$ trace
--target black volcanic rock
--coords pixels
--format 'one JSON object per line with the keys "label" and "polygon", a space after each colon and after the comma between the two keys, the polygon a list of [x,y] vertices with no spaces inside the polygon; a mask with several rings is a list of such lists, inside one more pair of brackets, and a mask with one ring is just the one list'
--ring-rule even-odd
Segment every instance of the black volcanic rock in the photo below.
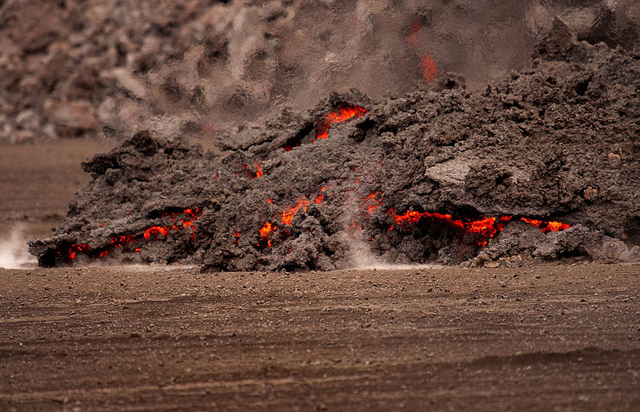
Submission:
{"label": "black volcanic rock", "polygon": [[[83,166],[95,179],[72,200],[68,217],[52,238],[35,242],[30,246],[42,266],[107,260],[198,264],[209,270],[333,269],[351,267],[364,250],[386,263],[461,263],[483,253],[481,261],[503,259],[513,265],[579,255],[611,262],[639,257],[640,216],[640,60],[623,51],[557,38],[562,28],[559,22],[551,37],[553,47],[543,44],[534,68],[515,73],[488,88],[482,95],[473,95],[460,88],[431,92],[418,92],[394,99],[373,102],[358,92],[331,95],[306,114],[288,111],[257,128],[244,128],[228,138],[222,155],[204,154],[181,139],[157,139],[148,134],[138,135],[106,155],[99,155]],[[570,226],[561,231],[543,230],[521,219],[561,222]],[[339,118],[350,110],[356,115],[330,126],[326,139],[319,138],[331,116]],[[474,223],[489,218],[495,232],[470,230]]]}

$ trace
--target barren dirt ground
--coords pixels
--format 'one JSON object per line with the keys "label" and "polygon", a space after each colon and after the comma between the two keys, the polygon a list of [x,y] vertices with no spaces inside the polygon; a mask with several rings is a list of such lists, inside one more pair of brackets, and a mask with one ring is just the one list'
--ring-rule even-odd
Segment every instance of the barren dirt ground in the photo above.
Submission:
{"label": "barren dirt ground", "polygon": [[[513,269],[463,269],[361,270],[321,273],[248,273],[200,274],[197,268],[118,267],[0,270],[0,411],[58,410],[136,411],[145,410],[318,410],[340,411],[375,410],[549,410],[640,411],[640,265],[607,265],[576,263]],[[100,143],[78,141],[32,146],[0,147],[1,220],[4,232],[16,219],[25,223],[29,237],[47,235],[45,228],[62,219],[70,195],[86,182],[78,163],[98,149]]]}

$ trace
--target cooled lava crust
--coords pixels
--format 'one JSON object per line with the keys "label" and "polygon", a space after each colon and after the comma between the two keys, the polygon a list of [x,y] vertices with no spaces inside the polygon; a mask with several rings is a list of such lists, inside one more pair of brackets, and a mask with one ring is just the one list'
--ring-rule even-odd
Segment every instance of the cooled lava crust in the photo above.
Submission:
{"label": "cooled lava crust", "polygon": [[259,127],[242,128],[222,144],[223,155],[204,154],[200,147],[188,145],[182,137],[163,141],[146,132],[139,133],[113,150],[82,164],[94,180],[72,199],[67,217],[51,238],[30,244],[42,267],[103,261],[199,264],[206,270],[234,271],[296,269],[328,270],[351,267],[363,251],[386,263],[475,263],[500,259],[515,265],[574,256],[610,261],[640,260],[640,56],[574,40],[560,21],[538,50],[532,68],[512,75],[475,96],[445,79],[442,92],[416,92],[401,98],[373,102],[356,91],[332,95],[306,114],[288,110]]}

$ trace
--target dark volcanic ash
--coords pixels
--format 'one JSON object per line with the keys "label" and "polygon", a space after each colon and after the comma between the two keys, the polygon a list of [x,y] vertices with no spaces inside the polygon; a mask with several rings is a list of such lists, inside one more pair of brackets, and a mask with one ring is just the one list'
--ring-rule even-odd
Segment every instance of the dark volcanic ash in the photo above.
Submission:
{"label": "dark volcanic ash", "polygon": [[52,238],[31,243],[31,251],[43,266],[107,261],[199,264],[209,270],[335,269],[353,266],[354,254],[364,244],[379,260],[388,263],[481,263],[501,259],[507,264],[521,264],[578,255],[606,261],[634,260],[640,257],[640,58],[625,51],[574,41],[565,26],[558,20],[548,39],[538,47],[534,68],[515,73],[478,95],[467,93],[454,78],[443,78],[440,92],[418,92],[396,99],[373,101],[356,91],[332,95],[306,114],[288,110],[260,127],[245,127],[227,139],[221,156],[206,152],[181,138],[161,139],[142,131],[109,153],[97,156],[82,166],[95,179],[72,200],[66,220]]}

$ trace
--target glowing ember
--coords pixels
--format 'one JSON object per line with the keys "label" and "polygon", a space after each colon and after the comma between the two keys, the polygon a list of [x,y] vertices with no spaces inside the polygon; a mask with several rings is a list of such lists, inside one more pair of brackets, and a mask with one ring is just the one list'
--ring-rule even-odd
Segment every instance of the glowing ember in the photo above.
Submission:
{"label": "glowing ember", "polygon": [[85,252],[90,250],[89,246],[85,244],[74,244],[70,247],[69,251],[68,256],[71,261],[75,260],[76,256],[77,253],[81,252]]}
{"label": "glowing ember", "polygon": [[281,215],[282,219],[282,223],[286,225],[291,225],[292,220],[302,207],[305,213],[307,211],[307,207],[310,203],[309,199],[303,198],[298,201],[298,203],[294,206],[284,210]]}
{"label": "glowing ember", "polygon": [[[162,217],[168,217],[176,223],[170,226],[155,226],[147,228],[142,236],[146,241],[162,239],[166,239],[170,232],[174,231],[178,232],[187,228],[191,228],[191,239],[195,240],[195,227],[193,223],[198,217],[200,211],[198,208],[194,209],[189,208],[177,213],[163,214]],[[108,247],[101,250],[91,250],[88,245],[82,244],[74,244],[69,248],[67,256],[70,261],[74,261],[78,253],[81,253],[102,258],[109,256],[111,252],[117,249],[122,249],[123,252],[141,252],[141,247],[127,247],[127,245],[136,244],[140,238],[133,235],[120,235],[122,236],[113,237],[110,242]],[[177,216],[185,215],[190,216],[190,219],[178,219]]]}
{"label": "glowing ember", "polygon": [[523,217],[521,220],[532,225],[537,227],[541,229],[545,234],[552,231],[559,232],[570,228],[570,225],[563,223],[555,221],[543,221],[539,220],[529,219]]}
{"label": "glowing ember", "polygon": [[419,41],[418,37],[418,33],[421,28],[421,24],[418,20],[414,20],[411,24],[411,25],[405,37],[406,42],[413,46],[418,45]]}
{"label": "glowing ember", "polygon": [[428,83],[432,83],[435,79],[437,75],[438,71],[436,66],[431,56],[425,54],[421,59],[420,64],[421,69],[422,67],[423,73],[423,77]]}
{"label": "glowing ember", "polygon": [[162,237],[166,238],[168,234],[168,230],[164,227],[159,226],[156,226],[149,228],[145,231],[144,236],[145,239],[149,239],[153,236],[155,239],[159,235],[164,236]]}
{"label": "glowing ember", "polygon": [[326,139],[328,136],[328,132],[333,124],[343,122],[352,118],[356,117],[360,117],[367,113],[367,110],[362,107],[356,106],[346,106],[328,114],[322,122],[318,125],[317,132],[317,139]]}
{"label": "glowing ember", "polygon": [[[445,223],[469,233],[477,234],[484,239],[478,242],[478,247],[484,247],[487,243],[486,239],[492,238],[498,233],[504,229],[505,224],[511,220],[513,216],[505,216],[498,218],[491,217],[474,220],[464,221],[461,219],[454,219],[451,215],[425,212],[408,211],[401,215],[396,215],[394,209],[389,209],[388,213],[392,216],[397,224],[406,229],[408,224],[416,224],[422,219],[433,219]],[[526,218],[521,218],[520,220],[540,228],[545,234],[551,231],[561,231],[570,228],[570,225],[560,222],[535,220]],[[389,230],[393,229],[392,225]]]}
{"label": "glowing ember", "polygon": [[381,192],[375,192],[363,199],[363,204],[361,208],[370,214],[383,205],[382,196]]}
{"label": "glowing ember", "polygon": [[323,193],[326,189],[326,186],[323,186],[321,189],[321,193],[317,195],[316,200],[315,198],[314,203],[319,204],[321,203],[324,197]]}
{"label": "glowing ember", "polygon": [[261,237],[267,241],[268,248],[272,246],[270,237],[272,232],[276,233],[277,229],[277,226],[273,225],[269,222],[266,222],[260,230]]}
{"label": "glowing ember", "polygon": [[253,162],[253,166],[256,170],[255,172],[251,171],[247,165],[243,163],[242,167],[247,170],[247,175],[252,179],[259,178],[263,176],[264,174],[261,165],[256,162]]}

